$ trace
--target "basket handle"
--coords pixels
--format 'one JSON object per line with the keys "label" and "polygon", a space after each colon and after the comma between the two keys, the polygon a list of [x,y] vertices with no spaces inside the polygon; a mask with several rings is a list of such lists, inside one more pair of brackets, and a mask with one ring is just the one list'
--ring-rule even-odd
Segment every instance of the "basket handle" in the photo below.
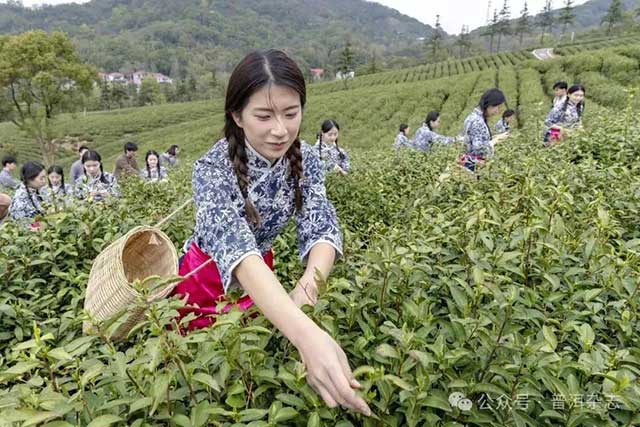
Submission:
{"label": "basket handle", "polygon": [[167,216],[158,222],[154,227],[155,228],[160,228],[166,223],[170,220],[176,215],[188,206],[190,205],[193,200],[194,199],[190,198],[186,200],[186,201]]}

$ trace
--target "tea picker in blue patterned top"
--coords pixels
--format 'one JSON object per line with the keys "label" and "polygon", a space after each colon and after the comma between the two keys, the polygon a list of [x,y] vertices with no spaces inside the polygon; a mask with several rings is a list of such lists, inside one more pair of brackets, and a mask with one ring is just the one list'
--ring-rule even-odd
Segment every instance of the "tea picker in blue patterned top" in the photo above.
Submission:
{"label": "tea picker in blue patterned top", "polygon": [[40,194],[40,190],[46,185],[47,179],[47,175],[44,165],[38,162],[29,161],[24,164],[21,169],[21,177],[22,181],[17,190],[13,198],[9,211],[12,219],[19,221],[24,221],[30,224],[32,219],[39,215],[44,214],[45,211],[42,205],[43,200]]}
{"label": "tea picker in blue patterned top", "polygon": [[440,118],[440,113],[437,111],[432,111],[428,113],[422,126],[417,130],[413,140],[413,147],[419,150],[427,152],[430,151],[435,144],[449,145],[455,142],[457,138],[444,136],[437,133],[436,131],[440,126],[441,123]]}
{"label": "tea picker in blue patterned top", "polygon": [[488,123],[488,119],[499,114],[502,107],[507,101],[505,96],[501,90],[493,88],[487,91],[483,94],[478,104],[465,120],[464,125],[464,139],[466,147],[466,152],[460,159],[460,164],[470,171],[475,172],[478,166],[494,155],[494,148],[497,143],[506,138],[509,134],[501,134],[494,137]]}
{"label": "tea picker in blue patterned top", "polygon": [[316,143],[316,148],[321,159],[324,163],[324,168],[327,173],[334,172],[345,176],[350,170],[350,161],[347,152],[339,146],[338,142],[340,130],[339,124],[334,120],[325,120],[321,126],[321,131],[318,135],[318,139]]}
{"label": "tea picker in blue patterned top", "polygon": [[[274,326],[285,335],[298,350],[307,371],[306,379],[330,407],[341,406],[369,415],[369,406],[354,392],[359,386],[338,343],[299,308],[304,304],[314,304],[317,298],[316,270],[324,277],[328,277],[336,258],[342,254],[342,238],[335,210],[328,199],[324,183],[324,169],[317,149],[301,141],[299,135],[306,98],[305,79],[298,66],[282,51],[271,50],[264,52],[254,52],[245,57],[233,71],[227,86],[224,135],[194,166],[192,183],[196,214],[195,230],[180,266],[180,276],[193,274],[175,287],[175,294],[185,298],[187,305],[180,314],[194,313],[197,317],[188,324],[191,329],[209,326],[220,311],[228,311],[233,305],[245,310],[255,305]],[[293,217],[296,221],[299,251],[306,270],[289,296],[273,271],[272,244]],[[237,287],[246,294],[234,302],[227,292]]]}
{"label": "tea picker in blue patterned top", "polygon": [[568,134],[570,130],[579,129],[582,125],[582,118],[585,107],[585,97],[586,91],[584,86],[580,85],[574,85],[569,88],[567,97],[563,103],[558,104],[553,107],[544,123],[545,127],[545,132],[543,140],[545,145],[550,145],[562,141]]}
{"label": "tea picker in blue patterned top", "polygon": [[515,110],[511,109],[507,109],[503,114],[501,119],[496,123],[495,128],[496,133],[499,134],[510,132],[512,123],[516,116]]}
{"label": "tea picker in blue patterned top", "polygon": [[397,151],[403,148],[412,148],[412,141],[408,137],[410,130],[409,126],[403,123],[399,127],[399,132],[395,139],[393,148]]}
{"label": "tea picker in blue patterned top", "polygon": [[74,190],[72,185],[65,182],[64,172],[62,166],[54,165],[49,167],[47,171],[48,185],[42,188],[40,192],[45,202],[58,207],[64,207],[69,205],[72,203],[74,196]]}

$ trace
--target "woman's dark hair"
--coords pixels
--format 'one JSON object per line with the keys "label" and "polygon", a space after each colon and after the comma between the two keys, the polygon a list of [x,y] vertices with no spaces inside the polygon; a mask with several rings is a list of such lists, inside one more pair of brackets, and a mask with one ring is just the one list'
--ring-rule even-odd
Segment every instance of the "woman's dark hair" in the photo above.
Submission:
{"label": "woman's dark hair", "polygon": [[[47,175],[49,175],[53,173],[55,173],[61,176],[61,188],[63,192],[65,195],[67,194],[65,186],[64,176],[64,172],[62,167],[58,165],[53,165],[49,167],[47,171]],[[51,183],[48,179],[49,187],[52,188]]]}
{"label": "woman's dark hair", "polygon": [[429,130],[433,130],[431,126],[431,123],[437,121],[441,114],[437,111],[432,111],[427,114],[427,115],[425,119],[425,123],[429,129]]}
{"label": "woman's dark hair", "polygon": [[[321,126],[321,131],[318,133],[319,137],[319,151],[320,157],[322,154],[322,142],[323,144],[322,135],[329,132],[335,127],[339,132],[340,130],[339,124],[335,120],[329,119],[323,122]],[[344,160],[346,156],[340,148],[338,143],[338,139],[336,139],[335,144],[339,154],[339,159]]]}
{"label": "woman's dark hair", "polygon": [[489,131],[490,137],[492,136],[491,130],[487,122],[487,112],[488,108],[492,107],[496,107],[506,103],[506,98],[502,91],[496,88],[488,90],[484,92],[480,99],[478,106],[482,112],[484,121]]}
{"label": "woman's dark hair", "polygon": [[502,118],[505,119],[509,117],[514,116],[516,114],[515,110],[511,109],[508,109],[503,113]]}
{"label": "woman's dark hair", "polygon": [[406,124],[404,123],[399,125],[399,131],[405,134],[406,134],[406,130],[410,127]]}
{"label": "woman's dark hair", "polygon": [[10,155],[6,156],[2,159],[2,167],[4,167],[8,164],[13,164],[17,163],[17,161],[15,157]]}
{"label": "woman's dark hair", "polygon": [[148,160],[150,156],[154,156],[157,158],[157,162],[156,169],[158,173],[158,179],[159,181],[161,177],[160,174],[161,163],[160,165],[160,158],[159,154],[155,151],[154,150],[150,150],[146,153],[145,158],[145,164],[147,172],[149,179],[151,178],[151,168],[150,168]]}
{"label": "woman's dark hair", "polygon": [[553,87],[553,90],[560,89],[567,90],[568,88],[568,83],[564,81],[559,81],[555,83]]}
{"label": "woman's dark hair", "polygon": [[[245,134],[235,121],[233,115],[241,113],[248,103],[251,95],[265,86],[270,87],[274,85],[286,87],[296,92],[300,98],[301,107],[304,108],[306,101],[306,86],[303,74],[295,62],[282,51],[273,49],[266,51],[256,51],[249,54],[238,64],[232,73],[228,82],[225,103],[225,120],[224,133],[228,142],[229,156],[233,165],[241,193],[244,199],[245,210],[249,221],[254,227],[259,227],[261,222],[259,213],[248,196],[249,178],[247,162],[248,158],[245,145]],[[289,161],[290,175],[294,182],[296,211],[301,211],[303,203],[300,182],[303,178],[303,172],[301,142],[297,134],[294,142],[285,155]]]}
{"label": "woman's dark hair", "polygon": [[[586,94],[585,86],[578,84],[576,84],[571,86],[568,90],[568,95],[572,94],[576,92],[581,91]],[[582,117],[585,107],[585,103],[584,98],[581,102],[576,105],[578,116],[580,118]],[[564,103],[563,114],[566,113],[569,104],[569,95],[567,97]]]}
{"label": "woman's dark hair", "polygon": [[167,151],[166,152],[172,156],[176,156],[176,150],[180,148],[179,147],[178,145],[171,145]]}
{"label": "woman's dark hair", "polygon": [[[104,174],[102,160],[100,155],[97,151],[89,150],[84,153],[82,157],[82,162],[83,166],[87,161],[96,161],[100,163],[100,181],[103,183],[108,184],[108,180],[106,178]],[[85,176],[88,176],[86,170],[84,170]]]}
{"label": "woman's dark hair", "polygon": [[[35,203],[31,189],[29,187],[28,182],[36,178],[41,172],[45,170],[45,166],[38,162],[32,161],[28,161],[22,166],[21,171],[21,180],[25,187],[31,203],[33,207],[36,211],[41,212]],[[36,198],[40,201],[42,201],[41,197],[38,191],[35,191]]]}

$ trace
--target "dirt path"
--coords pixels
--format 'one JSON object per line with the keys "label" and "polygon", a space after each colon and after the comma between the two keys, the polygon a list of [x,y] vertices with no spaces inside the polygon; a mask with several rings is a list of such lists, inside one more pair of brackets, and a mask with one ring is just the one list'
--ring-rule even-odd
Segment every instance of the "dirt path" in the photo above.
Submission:
{"label": "dirt path", "polygon": [[543,48],[541,49],[537,49],[532,52],[533,55],[538,59],[543,61],[546,60],[552,59],[555,57],[553,53],[553,48]]}

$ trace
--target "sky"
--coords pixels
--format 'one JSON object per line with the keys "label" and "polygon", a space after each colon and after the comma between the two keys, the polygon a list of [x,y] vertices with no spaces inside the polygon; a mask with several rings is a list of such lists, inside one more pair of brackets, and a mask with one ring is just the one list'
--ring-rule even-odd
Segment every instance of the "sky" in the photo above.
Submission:
{"label": "sky", "polygon": [[[424,23],[434,27],[437,13],[441,15],[441,26],[448,34],[459,34],[463,25],[467,25],[472,29],[485,25],[487,20],[488,0],[376,0],[376,2],[395,9]],[[527,0],[528,8],[531,15],[539,13],[544,8],[545,0]],[[507,0],[513,17],[519,16],[524,6],[524,0]],[[493,9],[501,9],[505,0],[491,0],[491,15],[493,15]],[[565,4],[564,0],[552,0],[552,8],[560,8]],[[573,3],[576,5],[584,3],[588,0],[578,0]]]}
{"label": "sky", "polygon": [[[406,15],[413,17],[426,24],[435,25],[435,18],[437,14],[441,14],[441,24],[446,32],[453,34],[459,33],[463,25],[467,25],[472,29],[485,25],[488,7],[488,0],[376,0],[375,2],[380,3],[395,9]],[[524,0],[507,0],[513,17],[518,16],[524,4]],[[526,0],[531,14],[536,14],[543,8],[545,0]],[[51,4],[69,3],[69,0],[23,0],[24,5],[29,6],[46,3]],[[491,0],[492,4],[491,8],[501,8],[504,0]],[[555,9],[563,6],[565,0],[551,0]],[[584,3],[588,0],[576,0],[575,5]],[[76,3],[82,3],[89,0],[77,0]]]}

